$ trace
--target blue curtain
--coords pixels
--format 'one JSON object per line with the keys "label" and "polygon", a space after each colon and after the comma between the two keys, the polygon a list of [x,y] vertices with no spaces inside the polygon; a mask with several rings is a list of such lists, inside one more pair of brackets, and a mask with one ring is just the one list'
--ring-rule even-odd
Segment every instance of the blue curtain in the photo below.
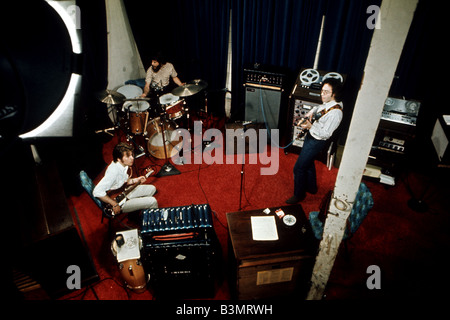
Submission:
{"label": "blue curtain", "polygon": [[243,119],[245,99],[243,85],[243,68],[256,64],[279,67],[287,73],[288,81],[287,90],[290,90],[301,68],[313,68],[323,14],[326,15],[321,52],[318,68],[322,70],[339,72],[347,75],[344,100],[346,110],[344,120],[351,118],[352,110],[359,86],[373,31],[367,28],[366,23],[370,15],[366,12],[369,5],[379,5],[382,1],[316,0],[170,0],[158,2],[124,0],[135,38],[146,67],[151,63],[147,60],[151,52],[162,50],[169,56],[169,61],[173,62],[182,80],[202,79],[208,82],[210,93],[216,93],[218,98],[211,105],[215,105],[219,113],[223,113],[224,90],[226,83],[227,56],[230,9],[232,16],[232,51],[233,55],[232,68],[232,119]]}
{"label": "blue curtain", "polygon": [[425,107],[428,105],[433,106],[422,116],[426,116],[431,113],[433,114],[432,118],[444,112],[448,112],[448,106],[438,102],[442,99],[439,94],[435,94],[437,77],[446,74],[440,71],[441,64],[446,65],[445,58],[437,56],[441,52],[445,52],[442,48],[442,41],[436,41],[435,33],[444,29],[445,19],[437,14],[445,15],[445,10],[442,10],[441,3],[421,0],[418,4],[402,53],[396,72],[396,76],[391,86],[390,95],[396,97],[405,97],[405,99],[412,99],[422,101]]}
{"label": "blue curtain", "polygon": [[218,115],[225,115],[224,109],[228,50],[230,7],[230,0],[217,0],[213,1],[207,0],[176,0],[174,3],[177,9],[176,13],[171,17],[174,18],[172,25],[179,27],[173,32],[173,39],[176,46],[176,51],[178,58],[178,64],[184,75],[184,80],[201,79],[205,80],[208,84],[208,111]]}
{"label": "blue curtain", "polygon": [[151,65],[150,56],[157,52],[162,52],[174,65],[183,83],[196,79],[202,79],[208,83],[208,110],[219,115],[224,115],[225,86],[226,79],[230,0],[167,0],[158,2],[152,1],[134,1],[124,0],[131,26],[146,69]]}
{"label": "blue curtain", "polygon": [[232,107],[231,112],[233,118],[242,119],[244,115],[244,105],[245,101],[243,84],[243,68],[256,63],[261,65],[274,66],[286,70],[290,79],[299,72],[300,68],[304,66],[312,67],[316,51],[325,1],[321,0],[314,1],[310,0],[232,0],[232,51],[233,55],[232,68]]}
{"label": "blue curtain", "polygon": [[340,0],[338,1],[329,1],[326,7],[324,28],[318,69],[321,70],[337,72],[346,75],[345,85],[343,95],[344,110],[343,127],[347,128],[351,120],[352,113],[363,75],[364,68],[373,33],[373,29],[367,28],[367,21],[370,17],[372,13],[367,13],[367,8],[371,5],[376,5],[380,6],[382,0],[368,0],[354,1]]}

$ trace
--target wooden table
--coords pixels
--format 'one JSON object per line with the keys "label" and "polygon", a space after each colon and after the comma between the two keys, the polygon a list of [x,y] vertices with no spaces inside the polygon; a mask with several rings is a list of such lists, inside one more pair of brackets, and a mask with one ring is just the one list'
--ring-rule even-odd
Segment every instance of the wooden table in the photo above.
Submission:
{"label": "wooden table", "polygon": [[[229,230],[229,253],[232,296],[238,299],[257,299],[297,295],[303,296],[307,291],[318,244],[313,235],[310,225],[300,204],[296,205],[268,208],[271,212],[267,214],[261,209],[248,211],[227,213],[227,219]],[[278,240],[253,240],[251,216],[274,217],[278,236]],[[297,222],[291,226],[286,225],[280,217],[274,212],[280,208],[285,215],[293,215]]]}

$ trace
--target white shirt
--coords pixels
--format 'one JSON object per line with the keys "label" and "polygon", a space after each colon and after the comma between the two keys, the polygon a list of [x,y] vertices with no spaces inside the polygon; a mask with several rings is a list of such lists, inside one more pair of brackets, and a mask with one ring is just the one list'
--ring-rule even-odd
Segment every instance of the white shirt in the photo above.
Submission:
{"label": "white shirt", "polygon": [[[337,128],[342,120],[343,116],[342,110],[337,109],[333,109],[314,122],[311,127],[309,131],[314,138],[318,140],[326,140],[330,138],[333,133]],[[343,107],[342,102],[337,102],[333,100],[318,107],[315,107],[316,110],[313,110],[314,114],[323,110],[328,110],[337,104]]]}
{"label": "white shirt", "polygon": [[96,197],[101,197],[105,196],[107,191],[111,190],[115,190],[121,188],[129,178],[127,171],[128,171],[128,166],[123,166],[121,163],[112,161],[106,170],[104,177],[100,181],[96,186],[93,191],[93,195]]}
{"label": "white shirt", "polygon": [[166,64],[162,65],[158,72],[154,72],[152,67],[148,68],[145,81],[151,85],[155,85],[160,87],[164,87],[170,84],[170,77],[174,78],[177,77],[177,73],[174,68],[174,67],[171,63],[167,62]]}

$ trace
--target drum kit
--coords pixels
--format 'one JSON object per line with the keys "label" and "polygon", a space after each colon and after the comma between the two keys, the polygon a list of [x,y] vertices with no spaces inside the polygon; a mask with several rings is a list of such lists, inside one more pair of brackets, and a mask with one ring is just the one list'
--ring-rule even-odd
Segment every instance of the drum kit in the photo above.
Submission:
{"label": "drum kit", "polygon": [[144,146],[140,145],[139,140],[144,140],[149,154],[158,159],[165,159],[166,163],[161,171],[166,173],[163,175],[178,174],[177,170],[170,165],[168,159],[178,153],[177,145],[182,142],[182,138],[177,134],[176,130],[183,122],[189,129],[189,109],[186,102],[187,97],[193,96],[207,88],[207,83],[203,80],[198,79],[189,82],[174,89],[169,93],[162,94],[163,91],[152,87],[148,97],[141,97],[143,90],[138,86],[129,84],[119,87],[116,91],[112,90],[105,90],[97,93],[97,99],[108,106],[110,117],[115,126],[112,128],[96,131],[96,133],[104,132],[113,135],[107,131],[119,129],[123,131],[126,135],[128,140],[131,141],[140,152],[137,157],[145,154]]}

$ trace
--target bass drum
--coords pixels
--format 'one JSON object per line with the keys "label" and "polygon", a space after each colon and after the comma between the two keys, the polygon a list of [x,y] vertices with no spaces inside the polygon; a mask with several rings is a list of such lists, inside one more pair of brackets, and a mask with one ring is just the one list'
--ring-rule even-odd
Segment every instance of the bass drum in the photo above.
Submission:
{"label": "bass drum", "polygon": [[178,153],[178,149],[175,147],[182,142],[182,137],[176,132],[177,126],[173,121],[166,121],[164,124],[164,138],[163,140],[163,130],[161,121],[160,117],[154,119],[150,120],[147,126],[147,131],[149,139],[147,144],[149,153],[156,158],[161,159],[165,159],[166,155],[165,154],[163,141],[165,139],[165,147],[167,154],[167,158],[170,158],[174,156]]}

